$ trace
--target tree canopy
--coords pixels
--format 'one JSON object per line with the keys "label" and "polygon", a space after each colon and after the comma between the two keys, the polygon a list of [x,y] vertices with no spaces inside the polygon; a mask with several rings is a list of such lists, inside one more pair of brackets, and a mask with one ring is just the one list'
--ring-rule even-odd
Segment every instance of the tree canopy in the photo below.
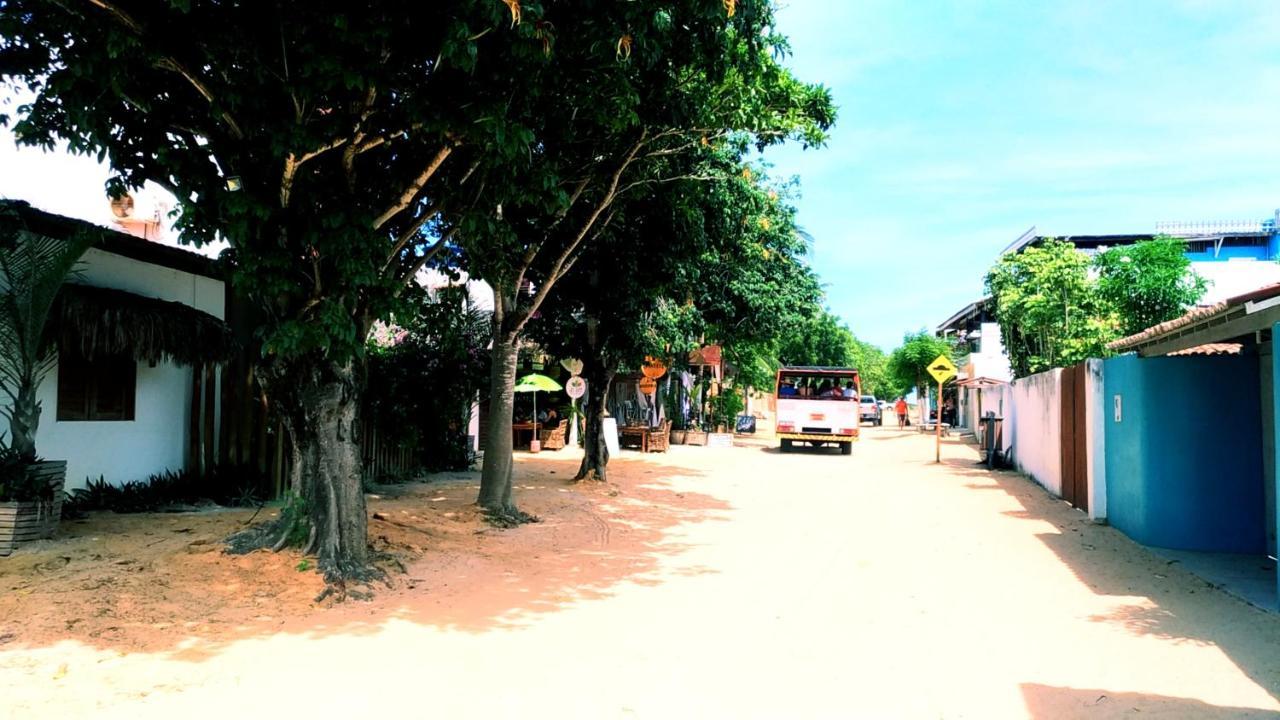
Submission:
{"label": "tree canopy", "polygon": [[1100,297],[1116,311],[1120,318],[1120,335],[1125,336],[1135,334],[1153,326],[1180,316],[1202,298],[1207,288],[1207,281],[1192,270],[1185,252],[1185,241],[1166,236],[1157,237],[1131,246],[1114,247],[1096,256],[1093,263],[1097,273],[1097,291]]}
{"label": "tree canopy", "polygon": [[1206,282],[1191,270],[1179,239],[1159,238],[1105,251],[1092,259],[1067,241],[1049,239],[1020,253],[1003,255],[985,279],[1015,377],[1021,377],[1057,367],[1066,367],[1090,358],[1108,357],[1107,343],[1180,315],[1203,295]]}
{"label": "tree canopy", "polygon": [[904,335],[902,344],[891,353],[887,362],[887,374],[895,392],[889,395],[902,395],[914,388],[922,395],[934,384],[932,378],[927,371],[928,365],[940,355],[953,359],[953,345],[923,329],[922,330]]}
{"label": "tree canopy", "polygon": [[863,392],[881,397],[891,396],[894,390],[887,371],[887,358],[880,348],[861,340],[836,315],[825,309],[819,307],[816,313],[801,319],[787,330],[780,345],[778,355],[780,362],[785,365],[810,365],[844,367],[858,368]]}
{"label": "tree canopy", "polygon": [[689,352],[704,342],[721,343],[738,371],[738,384],[769,386],[776,366],[772,349],[793,318],[801,318],[817,301],[819,293],[815,277],[802,258],[808,247],[794,225],[794,208],[764,174],[742,163],[747,149],[739,142],[728,142],[697,159],[696,176],[656,186],[650,194],[619,200],[614,220],[596,245],[585,253],[576,274],[566,279],[531,326],[532,336],[550,351],[583,359],[590,395],[587,407],[587,453],[581,474],[603,477],[607,458],[594,443],[598,426],[594,421],[615,371],[637,367],[649,356],[661,358],[675,370],[684,366]]}

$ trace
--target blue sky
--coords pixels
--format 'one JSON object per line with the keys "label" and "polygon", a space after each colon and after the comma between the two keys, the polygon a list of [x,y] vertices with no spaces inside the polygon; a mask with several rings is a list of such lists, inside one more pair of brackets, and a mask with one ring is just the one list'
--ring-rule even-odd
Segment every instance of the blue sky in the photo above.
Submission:
{"label": "blue sky", "polygon": [[1152,232],[1158,221],[1264,219],[1280,205],[1280,1],[1189,0],[1032,2],[785,0],[778,21],[794,48],[789,63],[801,77],[831,87],[841,114],[826,149],[783,148],[766,154],[777,175],[801,177],[800,223],[815,239],[813,262],[827,286],[829,306],[861,337],[891,350],[907,331],[933,326],[982,294],[982,277],[999,251],[1034,224],[1041,234]]}

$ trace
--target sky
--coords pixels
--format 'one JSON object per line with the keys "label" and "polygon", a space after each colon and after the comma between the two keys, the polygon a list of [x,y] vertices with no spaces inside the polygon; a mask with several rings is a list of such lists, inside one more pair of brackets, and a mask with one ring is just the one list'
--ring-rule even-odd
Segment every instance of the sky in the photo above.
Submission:
{"label": "sky", "polygon": [[[1273,216],[1280,202],[1280,0],[1072,0],[1063,3],[1014,0],[782,0],[777,21],[793,47],[788,63],[801,78],[829,86],[841,113],[825,149],[783,147],[765,153],[775,175],[800,177],[799,221],[815,239],[811,261],[826,285],[828,305],[862,338],[890,351],[906,332],[933,327],[982,294],[982,278],[1001,250],[1032,226],[1045,235],[1152,232],[1160,221],[1259,220]],[[0,129],[0,197],[19,197],[48,210],[103,223],[109,221],[102,189],[108,172],[91,159],[14,148],[12,135]]]}
{"label": "sky", "polygon": [[787,147],[765,153],[775,175],[800,177],[799,223],[815,238],[812,262],[826,285],[828,305],[859,337],[891,350],[906,332],[933,327],[982,294],[983,277],[1000,251],[1033,225],[1043,235],[1153,232],[1161,221],[1263,220],[1280,206],[1280,2],[1232,0],[1073,0],[1066,2],[939,0],[783,0],[778,27],[791,41],[793,56],[787,61],[799,77],[829,86],[840,110],[827,147],[809,151]]}

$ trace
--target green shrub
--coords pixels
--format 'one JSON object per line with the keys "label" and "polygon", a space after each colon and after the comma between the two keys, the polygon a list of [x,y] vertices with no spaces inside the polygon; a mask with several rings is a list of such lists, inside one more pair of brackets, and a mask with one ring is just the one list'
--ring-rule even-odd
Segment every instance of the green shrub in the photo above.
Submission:
{"label": "green shrub", "polygon": [[13,448],[0,447],[0,502],[28,502],[38,500],[47,500],[53,497],[53,490],[46,480],[30,478],[27,469],[29,465],[40,460],[24,458],[20,452]]}
{"label": "green shrub", "polygon": [[108,510],[120,513],[153,512],[176,506],[211,504],[229,507],[242,507],[260,504],[264,499],[261,473],[249,466],[225,465],[215,467],[203,475],[193,471],[167,471],[153,475],[142,481],[130,481],[118,484],[109,483],[102,477],[96,480],[88,480],[85,487],[72,491],[64,504],[64,514],[74,515],[92,510]]}

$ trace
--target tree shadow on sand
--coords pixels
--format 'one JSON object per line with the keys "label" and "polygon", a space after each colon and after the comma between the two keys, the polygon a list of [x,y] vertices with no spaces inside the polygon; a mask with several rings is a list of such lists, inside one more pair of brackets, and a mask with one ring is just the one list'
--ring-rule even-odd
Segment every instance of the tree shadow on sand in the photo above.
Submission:
{"label": "tree shadow on sand", "polygon": [[610,462],[610,483],[572,483],[578,455],[546,453],[516,461],[516,501],[544,521],[509,531],[488,527],[473,504],[480,473],[447,473],[431,482],[403,486],[370,501],[370,538],[374,548],[401,559],[408,572],[393,578],[394,588],[379,588],[372,601],[321,607],[311,602],[322,583],[297,554],[262,552],[236,558],[219,553],[221,539],[249,518],[246,511],[126,516],[103,513],[83,523],[68,523],[57,539],[0,561],[0,656],[71,641],[102,650],[154,653],[187,661],[201,661],[242,640],[288,634],[310,637],[380,633],[388,621],[400,620],[445,630],[479,633],[531,624],[540,616],[613,595],[622,585],[654,586],[711,571],[679,559],[690,546],[685,529],[729,516],[732,507],[724,500],[695,490],[700,473],[666,457],[621,455]]}
{"label": "tree shadow on sand", "polygon": [[[962,459],[952,458],[943,461],[968,480],[967,488],[1005,492],[1023,508],[1002,512],[1005,517],[1052,525],[1057,531],[1036,533],[1037,537],[1082,584],[1098,595],[1145,599],[1145,603],[1129,603],[1103,615],[1089,617],[1092,622],[1118,624],[1134,635],[1216,646],[1261,688],[1280,700],[1280,687],[1275,648],[1280,646],[1280,623],[1274,614],[1258,609],[1146,550],[1113,528],[1092,522],[1084,513],[1073,508],[1022,474],[1006,471],[988,472]],[[1122,550],[1133,561],[1116,562]],[[1212,596],[1212,602],[1204,602],[1205,595]],[[1196,713],[1174,716],[1198,717]]]}
{"label": "tree shadow on sand", "polygon": [[1107,690],[1057,687],[1035,684],[1022,684],[1021,689],[1028,712],[1028,717],[1034,720],[1066,720],[1072,718],[1092,718],[1146,716],[1173,718],[1194,718],[1198,720],[1233,720],[1249,718],[1278,718],[1280,713],[1250,708],[1216,706],[1198,700],[1145,693],[1116,692]]}

